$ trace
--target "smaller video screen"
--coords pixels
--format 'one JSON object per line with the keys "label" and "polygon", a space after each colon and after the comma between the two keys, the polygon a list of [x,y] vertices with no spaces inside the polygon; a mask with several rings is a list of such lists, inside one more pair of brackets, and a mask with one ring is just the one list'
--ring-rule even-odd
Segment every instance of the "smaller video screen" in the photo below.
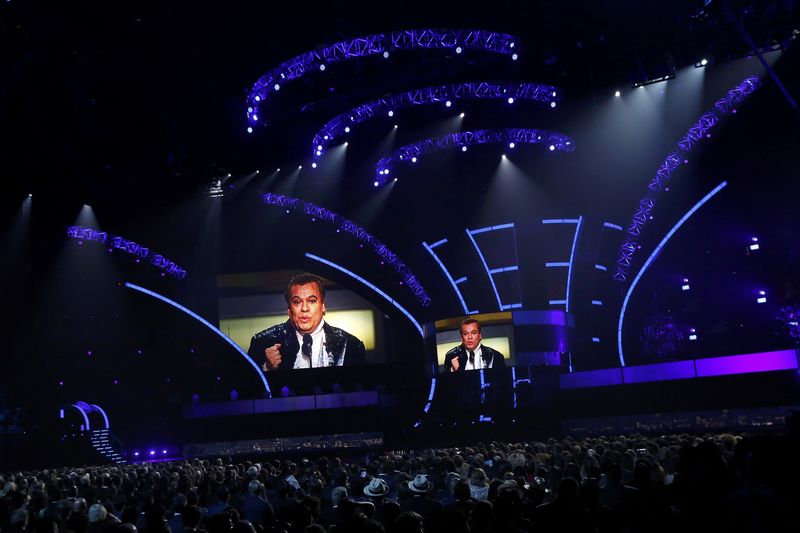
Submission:
{"label": "smaller video screen", "polygon": [[516,365],[515,352],[511,312],[498,312],[455,317],[435,321],[437,366],[440,373],[465,372],[484,369],[497,369]]}

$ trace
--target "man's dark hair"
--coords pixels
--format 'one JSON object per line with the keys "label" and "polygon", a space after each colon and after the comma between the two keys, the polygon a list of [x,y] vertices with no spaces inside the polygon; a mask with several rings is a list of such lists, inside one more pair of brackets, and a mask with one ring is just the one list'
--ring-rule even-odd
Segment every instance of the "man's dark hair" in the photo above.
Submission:
{"label": "man's dark hair", "polygon": [[479,333],[481,332],[481,325],[479,321],[473,318],[465,318],[461,323],[459,329],[460,333],[464,326],[471,324],[475,324],[477,328]]}
{"label": "man's dark hair", "polygon": [[319,289],[321,298],[324,302],[326,291],[325,293],[325,288],[320,278],[312,274],[306,273],[303,273],[293,276],[287,285],[284,295],[288,307],[291,293],[291,287],[299,285],[304,285],[312,283],[316,283]]}

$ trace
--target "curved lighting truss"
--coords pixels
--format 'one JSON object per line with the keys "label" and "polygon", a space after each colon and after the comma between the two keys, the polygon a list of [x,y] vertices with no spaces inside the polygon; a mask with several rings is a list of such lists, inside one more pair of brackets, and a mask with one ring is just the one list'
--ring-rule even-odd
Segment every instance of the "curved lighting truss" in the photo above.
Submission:
{"label": "curved lighting truss", "polygon": [[662,250],[669,240],[695,212],[719,192],[727,186],[727,182],[723,181],[694,205],[672,228],[659,243],[645,262],[637,274],[628,288],[621,307],[618,323],[617,339],[619,360],[622,367],[626,366],[622,345],[622,334],[625,315],[630,298],[639,281],[650,266],[660,254]]}
{"label": "curved lighting truss", "polygon": [[400,275],[405,285],[414,295],[422,306],[427,306],[431,305],[431,299],[416,277],[394,252],[365,230],[346,218],[323,207],[288,196],[271,193],[265,193],[262,197],[265,204],[276,206],[311,216],[313,220],[317,218],[336,225],[338,231],[343,231],[352,235],[371,248],[381,259]]}
{"label": "curved lighting truss", "polygon": [[336,138],[346,133],[345,129],[376,117],[384,117],[401,109],[422,105],[441,104],[458,100],[493,99],[503,99],[514,98],[515,101],[533,101],[553,107],[561,100],[560,93],[556,87],[542,84],[494,81],[483,81],[434,86],[392,95],[365,103],[337,116],[324,125],[313,138],[313,151],[318,158],[326,148],[335,142]]}
{"label": "curved lighting truss", "polygon": [[80,226],[72,226],[67,228],[67,236],[80,242],[85,241],[93,241],[109,246],[109,250],[113,249],[122,250],[135,257],[137,261],[145,260],[156,267],[162,270],[163,272],[179,279],[185,279],[187,272],[176,264],[161,254],[152,253],[150,249],[127,239],[94,229]]}
{"label": "curved lighting truss", "polygon": [[512,143],[525,144],[543,144],[548,146],[551,151],[570,152],[574,150],[574,143],[572,139],[564,134],[544,130],[521,128],[511,128],[492,130],[478,130],[453,133],[443,136],[424,140],[398,148],[390,156],[382,158],[376,165],[376,182],[380,185],[389,181],[390,170],[397,162],[416,162],[420,156],[441,150],[484,144]]}
{"label": "curved lighting truss", "polygon": [[760,86],[760,80],[755,77],[748,77],[714,104],[714,110],[704,113],[679,142],[677,150],[668,155],[648,184],[648,190],[639,202],[626,233],[625,240],[621,243],[613,279],[626,282],[635,252],[640,248],[639,242],[643,228],[650,219],[658,196],[661,192],[667,190],[672,173],[684,162],[687,155],[698,142],[710,136],[710,130],[719,122],[720,116],[729,113],[735,113],[735,107]]}
{"label": "curved lighting truss", "polygon": [[260,116],[265,104],[273,93],[279,91],[284,83],[301,77],[309,72],[323,70],[329,65],[351,59],[381,54],[385,57],[395,51],[418,49],[452,49],[458,54],[465,50],[478,50],[502,54],[516,59],[519,52],[519,39],[511,35],[482,30],[460,29],[419,29],[369,35],[320,47],[290,59],[264,75],[255,83],[247,98],[247,118],[251,127],[259,123],[264,124],[265,120]]}

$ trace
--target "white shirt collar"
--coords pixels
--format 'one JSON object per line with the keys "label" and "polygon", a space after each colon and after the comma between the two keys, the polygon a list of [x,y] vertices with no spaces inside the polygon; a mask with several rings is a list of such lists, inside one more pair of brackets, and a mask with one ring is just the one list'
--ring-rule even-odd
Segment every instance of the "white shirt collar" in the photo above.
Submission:
{"label": "white shirt collar", "polygon": [[302,354],[303,334],[296,330],[296,335],[298,340],[299,346],[297,355],[295,359],[294,369],[309,368],[314,368],[327,366],[325,345],[326,341],[323,328],[325,323],[323,319],[315,330],[310,333],[312,340],[311,359],[310,361]]}

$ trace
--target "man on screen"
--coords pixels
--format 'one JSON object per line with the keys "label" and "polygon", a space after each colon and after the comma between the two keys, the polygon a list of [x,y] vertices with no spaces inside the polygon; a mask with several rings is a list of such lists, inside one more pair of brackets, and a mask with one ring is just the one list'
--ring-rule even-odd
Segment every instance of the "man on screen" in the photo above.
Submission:
{"label": "man on screen", "polygon": [[289,320],[260,332],[253,336],[248,353],[265,371],[358,365],[364,363],[365,355],[365,347],[362,341],[341,329],[330,326],[322,319],[325,312],[325,290],[320,279],[310,274],[299,274],[291,279],[284,294],[287,303]]}
{"label": "man on screen", "polygon": [[448,351],[445,356],[445,368],[450,372],[458,372],[466,370],[474,370],[492,368],[505,368],[504,356],[499,352],[481,343],[481,325],[475,318],[467,318],[461,322],[460,331],[462,344]]}

